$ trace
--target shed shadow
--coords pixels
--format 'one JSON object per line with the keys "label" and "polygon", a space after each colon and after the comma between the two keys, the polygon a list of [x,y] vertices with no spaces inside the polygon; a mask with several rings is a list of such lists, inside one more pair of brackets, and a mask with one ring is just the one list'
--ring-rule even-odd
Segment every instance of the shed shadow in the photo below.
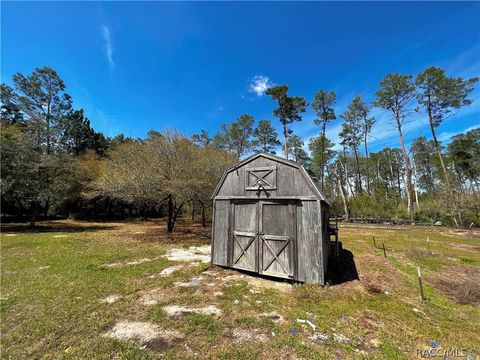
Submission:
{"label": "shed shadow", "polygon": [[334,256],[333,245],[332,247],[332,251],[328,266],[325,280],[327,284],[333,285],[337,285],[356,280],[359,280],[358,272],[357,269],[352,252],[348,250],[343,248],[341,242],[339,242],[339,256],[337,257]]}

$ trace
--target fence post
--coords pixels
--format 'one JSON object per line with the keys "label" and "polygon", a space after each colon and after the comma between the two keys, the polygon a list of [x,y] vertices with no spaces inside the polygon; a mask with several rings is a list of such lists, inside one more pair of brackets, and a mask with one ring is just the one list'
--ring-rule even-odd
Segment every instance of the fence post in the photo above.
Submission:
{"label": "fence post", "polygon": [[420,267],[417,267],[418,278],[419,282],[421,298],[422,301],[426,300],[425,299],[423,287],[422,278],[421,274]]}
{"label": "fence post", "polygon": [[386,254],[386,250],[385,245],[383,240],[382,239],[382,244],[384,256],[386,258],[387,257]]}

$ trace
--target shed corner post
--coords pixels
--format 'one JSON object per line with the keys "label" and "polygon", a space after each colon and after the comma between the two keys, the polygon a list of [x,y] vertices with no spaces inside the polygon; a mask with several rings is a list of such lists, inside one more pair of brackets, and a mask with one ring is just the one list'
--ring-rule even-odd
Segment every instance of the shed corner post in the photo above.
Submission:
{"label": "shed corner post", "polygon": [[210,262],[210,266],[211,268],[214,264],[213,260],[214,258],[214,241],[215,223],[215,215],[216,203],[215,199],[213,199],[212,216],[212,220],[211,239],[211,252],[210,256],[211,256]]}

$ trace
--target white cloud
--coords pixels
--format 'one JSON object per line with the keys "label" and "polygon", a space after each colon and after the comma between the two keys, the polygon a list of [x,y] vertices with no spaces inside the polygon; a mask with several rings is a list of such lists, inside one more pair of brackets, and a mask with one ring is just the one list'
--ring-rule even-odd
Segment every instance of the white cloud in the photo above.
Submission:
{"label": "white cloud", "polygon": [[101,29],[103,41],[103,47],[104,53],[108,62],[110,69],[114,69],[115,67],[115,63],[113,59],[113,54],[114,48],[112,42],[111,33],[109,28],[107,25],[103,25]]}
{"label": "white cloud", "polygon": [[253,77],[250,81],[249,88],[249,92],[255,93],[258,96],[262,96],[269,87],[273,86],[273,84],[270,79],[266,76],[262,75],[258,75]]}

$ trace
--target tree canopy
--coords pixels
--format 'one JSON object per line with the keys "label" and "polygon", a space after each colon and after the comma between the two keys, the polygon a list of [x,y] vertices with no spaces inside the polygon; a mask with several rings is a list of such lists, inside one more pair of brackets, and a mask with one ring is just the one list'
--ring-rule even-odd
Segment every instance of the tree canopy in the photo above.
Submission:
{"label": "tree canopy", "polygon": [[[153,129],[143,138],[133,138],[120,134],[110,138],[94,130],[83,109],[76,109],[64,82],[52,68],[36,68],[30,75],[15,74],[10,85],[1,84],[0,130],[1,144],[1,202],[3,215],[28,216],[33,225],[37,216],[59,215],[92,218],[165,217],[168,231],[172,232],[177,218],[189,210],[201,209],[203,226],[211,207],[210,197],[217,182],[226,168],[255,152],[276,153],[282,145],[285,156],[304,166],[307,172],[321,180],[321,187],[332,204],[331,214],[343,214],[346,220],[359,216],[369,216],[432,222],[437,219],[460,226],[479,225],[480,181],[480,130],[475,128],[441,142],[435,133],[443,121],[474,101],[471,97],[478,78],[448,77],[444,70],[432,66],[416,76],[393,73],[382,78],[373,104],[367,103],[362,96],[356,94],[346,108],[336,105],[336,93],[322,89],[315,94],[311,106],[315,116],[311,123],[320,129],[290,125],[301,120],[308,104],[304,97],[289,95],[287,85],[273,86],[265,91],[276,103],[273,113],[279,124],[265,119],[257,121],[250,114],[242,113],[222,125],[212,137],[206,129],[188,137],[176,131],[158,131]],[[400,142],[400,148],[375,146],[373,152],[369,151],[370,133],[377,131],[372,106],[390,115]],[[411,115],[416,112],[428,120],[432,136],[412,138],[403,127],[410,121],[419,121]],[[329,127],[333,121],[339,121],[340,131],[334,134]],[[327,134],[339,135],[340,142],[335,144]],[[278,139],[277,129],[283,131],[283,145]]]}

